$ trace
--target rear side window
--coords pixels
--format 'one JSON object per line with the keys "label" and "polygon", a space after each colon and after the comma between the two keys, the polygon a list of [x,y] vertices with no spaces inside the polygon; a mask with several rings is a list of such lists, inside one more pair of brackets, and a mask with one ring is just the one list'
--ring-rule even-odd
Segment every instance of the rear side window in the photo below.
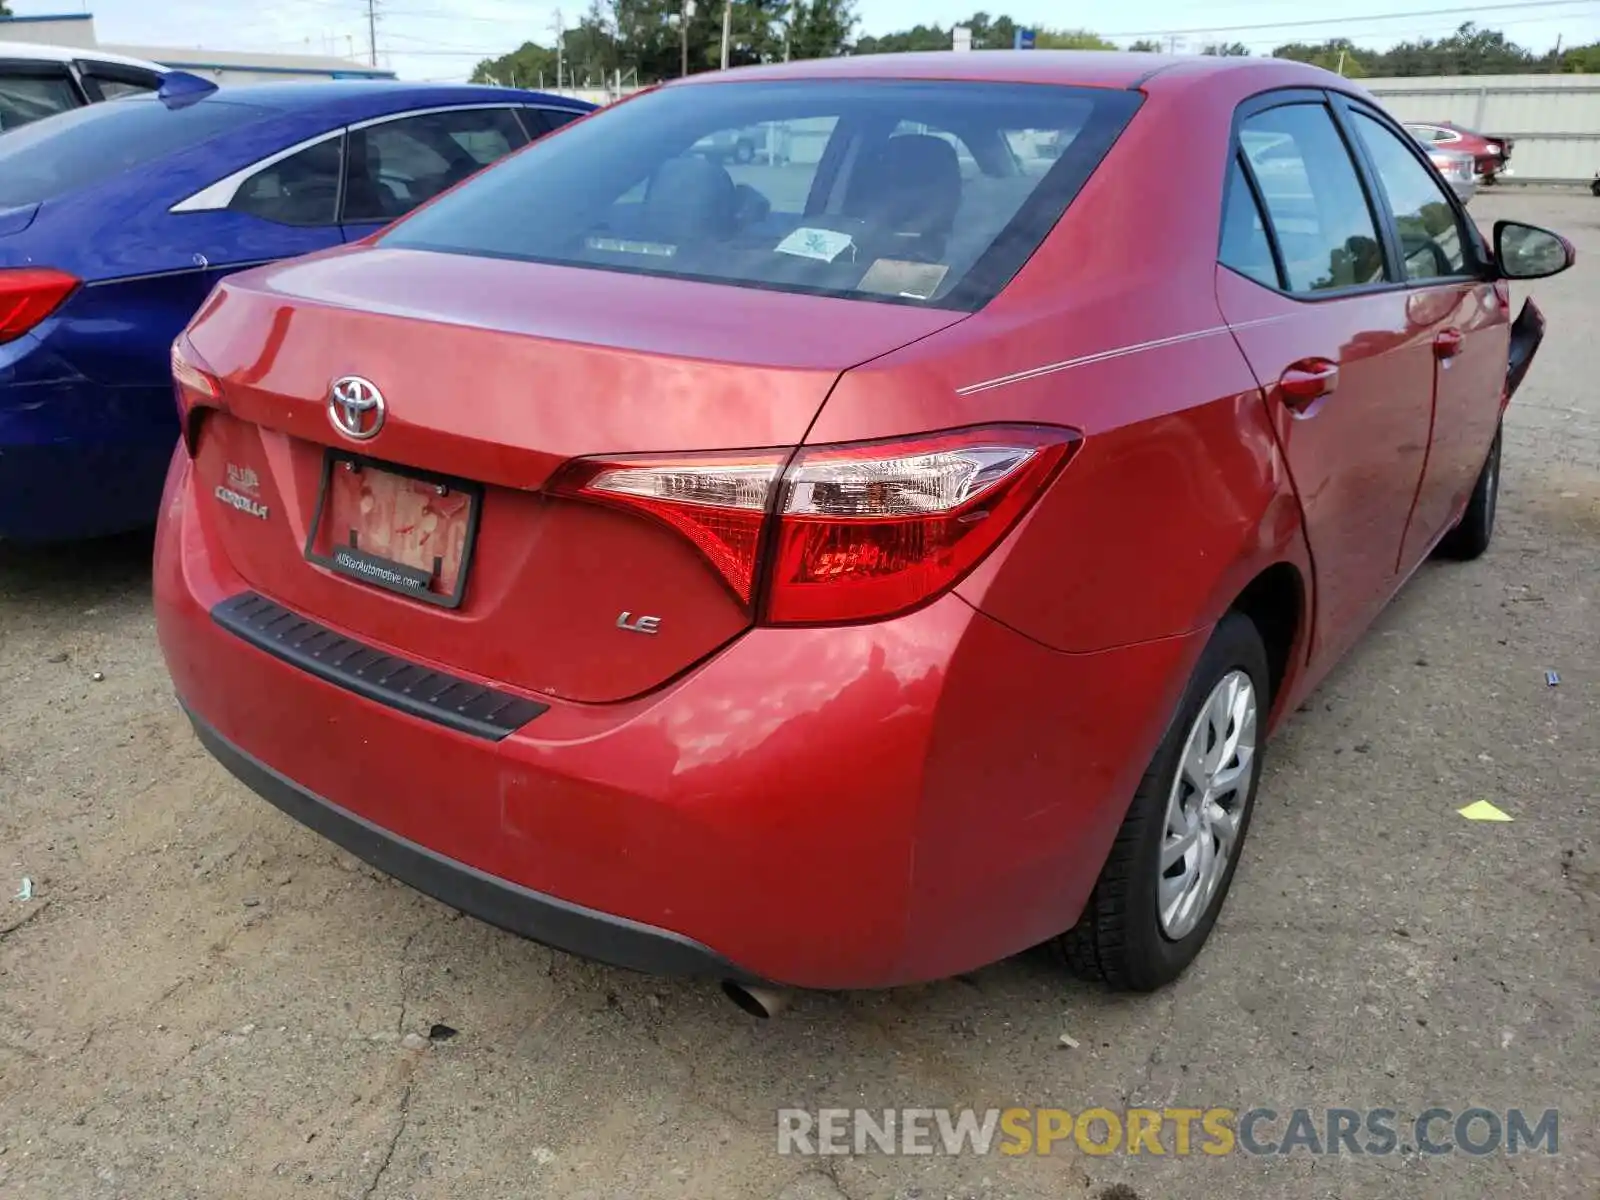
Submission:
{"label": "rear side window", "polygon": [[0,132],[12,130],[49,116],[76,108],[82,103],[66,71],[23,70],[0,66]]}
{"label": "rear side window", "polygon": [[1473,271],[1463,228],[1442,185],[1411,151],[1385,124],[1358,110],[1352,115],[1357,134],[1367,149],[1394,217],[1400,240],[1407,279],[1418,280],[1459,275]]}
{"label": "rear side window", "polygon": [[46,201],[197,144],[271,114],[271,110],[229,102],[210,100],[171,110],[154,98],[130,97],[115,103],[87,105],[37,122],[0,138],[0,207]]}
{"label": "rear side window", "polygon": [[1280,286],[1277,269],[1261,212],[1252,193],[1240,160],[1235,157],[1226,186],[1226,201],[1218,260],[1224,265],[1251,279],[1270,287]]}
{"label": "rear side window", "polygon": [[510,108],[458,110],[420,114],[354,130],[349,135],[350,170],[344,221],[357,222],[393,219],[471,176],[483,167],[525,144],[529,138]]}
{"label": "rear side window", "polygon": [[321,226],[337,224],[340,179],[343,157],[343,137],[336,135],[265,167],[245,181],[239,188],[229,206],[233,210],[283,224],[299,226]]}
{"label": "rear side window", "polygon": [[530,108],[523,109],[534,137],[540,136],[545,132],[551,132],[587,114],[582,112],[559,108]]}
{"label": "rear side window", "polygon": [[1355,166],[1329,111],[1321,104],[1293,104],[1251,115],[1241,124],[1239,140],[1259,188],[1283,258],[1289,291],[1308,293],[1382,282],[1385,268],[1376,224]]}
{"label": "rear side window", "polygon": [[995,295],[1037,248],[1138,108],[1139,95],[1121,90],[966,82],[807,81],[803,84],[756,82],[662,89],[603,112],[489,170],[384,235],[385,245],[704,280],[734,285],[971,310]]}
{"label": "rear side window", "polygon": [[156,90],[160,85],[158,80],[131,72],[118,74],[111,69],[89,70],[85,75],[85,81],[98,90],[102,100],[107,101],[131,95],[143,94]]}

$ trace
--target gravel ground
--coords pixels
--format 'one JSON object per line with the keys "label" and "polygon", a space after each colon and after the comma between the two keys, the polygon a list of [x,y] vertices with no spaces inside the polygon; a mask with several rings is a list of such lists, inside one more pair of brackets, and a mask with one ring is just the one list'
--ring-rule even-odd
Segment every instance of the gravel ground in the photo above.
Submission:
{"label": "gravel ground", "polygon": [[[1587,258],[1570,274],[1535,285],[1551,334],[1511,413],[1497,542],[1478,564],[1427,566],[1273,746],[1246,860],[1213,942],[1186,978],[1157,996],[1124,999],[1064,978],[1043,956],[1024,956],[959,980],[877,994],[803,996],[783,1018],[762,1024],[732,1009],[712,987],[646,979],[563,956],[475,923],[372,873],[243,790],[199,749],[175,707],[154,641],[145,539],[46,553],[0,553],[0,1197],[780,1197],[784,1200],[895,1197],[1418,1197],[1599,1195],[1600,980],[1600,628],[1595,608],[1600,510],[1600,202],[1584,194],[1482,194],[1479,220],[1514,214],[1567,231]],[[775,1153],[779,1106],[1274,1107],[1561,1109],[1559,1153],[1373,1157],[883,1156],[799,1159]],[[1468,823],[1456,809],[1486,798],[1516,817],[1512,824]],[[33,900],[11,899],[23,874],[33,878]]]}

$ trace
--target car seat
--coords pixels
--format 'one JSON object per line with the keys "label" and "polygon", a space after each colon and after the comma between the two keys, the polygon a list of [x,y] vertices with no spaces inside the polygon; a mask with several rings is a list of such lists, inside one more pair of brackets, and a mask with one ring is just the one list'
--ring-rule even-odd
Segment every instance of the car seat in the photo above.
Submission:
{"label": "car seat", "polygon": [[842,207],[845,215],[860,218],[887,236],[893,256],[928,261],[942,261],[962,198],[962,178],[957,152],[949,142],[933,135],[913,134],[892,137],[875,152],[867,155],[855,166]]}

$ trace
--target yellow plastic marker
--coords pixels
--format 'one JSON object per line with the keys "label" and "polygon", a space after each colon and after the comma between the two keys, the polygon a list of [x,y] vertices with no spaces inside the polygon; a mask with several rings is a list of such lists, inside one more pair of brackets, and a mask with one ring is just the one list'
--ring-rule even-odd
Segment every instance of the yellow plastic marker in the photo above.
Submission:
{"label": "yellow plastic marker", "polygon": [[1487,801],[1480,800],[1459,810],[1459,814],[1469,820],[1478,821],[1501,822],[1511,822],[1514,818]]}

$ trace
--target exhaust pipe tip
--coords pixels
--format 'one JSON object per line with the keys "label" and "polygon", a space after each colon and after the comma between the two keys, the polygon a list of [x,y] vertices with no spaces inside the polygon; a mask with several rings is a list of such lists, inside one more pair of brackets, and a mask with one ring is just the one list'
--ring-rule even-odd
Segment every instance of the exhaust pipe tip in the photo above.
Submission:
{"label": "exhaust pipe tip", "polygon": [[746,1013],[761,1019],[769,1019],[776,1016],[787,1007],[789,998],[787,994],[778,990],[754,986],[746,986],[731,980],[726,980],[721,983],[722,990],[732,1003]]}

